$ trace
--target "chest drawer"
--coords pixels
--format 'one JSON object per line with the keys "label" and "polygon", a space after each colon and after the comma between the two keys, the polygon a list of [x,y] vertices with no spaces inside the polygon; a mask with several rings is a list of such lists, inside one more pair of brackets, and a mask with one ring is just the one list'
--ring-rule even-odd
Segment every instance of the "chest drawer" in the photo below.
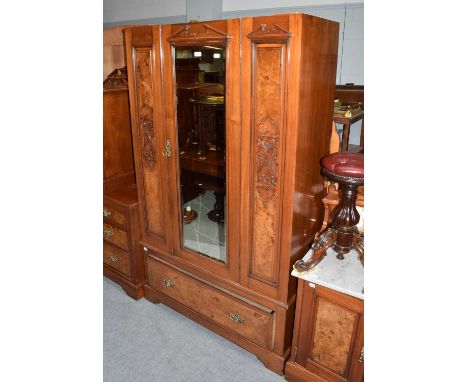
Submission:
{"label": "chest drawer", "polygon": [[104,202],[103,213],[103,217],[110,221],[123,226],[127,226],[127,223],[125,214],[117,209],[109,203]]}
{"label": "chest drawer", "polygon": [[104,241],[103,252],[103,263],[108,265],[121,272],[128,276],[131,276],[130,257],[128,253],[108,244]]}
{"label": "chest drawer", "polygon": [[255,343],[263,347],[270,348],[272,333],[273,315],[270,310],[252,305],[174,269],[148,256],[147,261],[149,285],[156,290],[174,299],[211,320],[233,331]]}
{"label": "chest drawer", "polygon": [[105,223],[103,225],[103,239],[127,251],[128,250],[127,237],[127,232],[111,224]]}

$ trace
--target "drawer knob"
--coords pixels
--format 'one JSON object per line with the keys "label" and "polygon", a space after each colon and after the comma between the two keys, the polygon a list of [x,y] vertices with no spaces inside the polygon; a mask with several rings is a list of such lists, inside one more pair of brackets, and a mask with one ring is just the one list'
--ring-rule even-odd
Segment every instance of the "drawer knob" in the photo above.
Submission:
{"label": "drawer knob", "polygon": [[229,313],[229,318],[236,323],[242,324],[244,321],[244,319],[239,313],[235,312],[236,313]]}
{"label": "drawer knob", "polygon": [[112,212],[106,208],[104,208],[103,213],[103,215],[104,217],[108,217],[112,215]]}
{"label": "drawer knob", "polygon": [[362,347],[359,359],[358,361],[361,363],[364,361],[364,347]]}
{"label": "drawer knob", "polygon": [[108,257],[109,260],[113,262],[117,262],[118,261],[118,257],[117,257],[113,255],[112,255]]}
{"label": "drawer knob", "polygon": [[167,287],[169,288],[173,288],[175,285],[175,284],[172,280],[164,278],[162,281],[162,284]]}
{"label": "drawer knob", "polygon": [[109,238],[113,236],[113,232],[110,230],[104,230],[104,235]]}

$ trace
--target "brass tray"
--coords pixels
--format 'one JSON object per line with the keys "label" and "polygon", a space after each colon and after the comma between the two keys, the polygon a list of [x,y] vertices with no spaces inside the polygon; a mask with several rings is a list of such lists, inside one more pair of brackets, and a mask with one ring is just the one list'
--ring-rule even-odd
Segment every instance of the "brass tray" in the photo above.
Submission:
{"label": "brass tray", "polygon": [[189,99],[188,101],[193,103],[211,105],[217,105],[224,104],[224,96],[197,96],[199,97],[194,97]]}

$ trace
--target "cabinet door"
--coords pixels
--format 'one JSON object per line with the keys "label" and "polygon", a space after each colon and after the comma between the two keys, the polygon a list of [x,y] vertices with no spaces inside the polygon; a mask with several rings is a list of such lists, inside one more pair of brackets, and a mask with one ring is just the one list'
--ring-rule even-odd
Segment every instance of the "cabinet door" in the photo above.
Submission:
{"label": "cabinet door", "polygon": [[242,42],[243,50],[242,73],[243,78],[242,99],[243,139],[242,150],[244,178],[246,192],[242,194],[243,205],[242,212],[242,246],[243,260],[241,264],[241,278],[248,286],[274,298],[278,298],[280,289],[285,292],[285,284],[281,285],[280,270],[290,268],[288,255],[281,250],[282,211],[285,206],[284,189],[287,131],[290,136],[295,135],[293,123],[287,124],[287,100],[288,79],[293,68],[290,64],[294,57],[295,46],[291,47],[290,36],[290,24],[288,14],[270,17],[246,18],[242,19]]}
{"label": "cabinet door", "polygon": [[159,51],[153,43],[153,28],[159,31],[159,26],[151,27],[145,26],[126,30],[126,51],[128,74],[133,142],[138,193],[140,204],[140,217],[142,232],[142,241],[165,253],[172,253],[172,244],[169,212],[168,183],[168,170],[165,156],[165,147],[166,135],[161,103],[160,57]]}
{"label": "cabinet door", "polygon": [[153,36],[160,46],[164,59],[162,70],[164,109],[167,132],[167,145],[171,147],[171,156],[166,158],[171,170],[170,200],[173,207],[171,215],[174,240],[174,255],[220,276],[234,280],[238,279],[240,166],[239,47],[239,19],[188,24],[166,25],[161,28],[161,34]]}
{"label": "cabinet door", "polygon": [[329,381],[363,381],[363,358],[360,353],[363,348],[363,329],[364,325],[363,302],[355,298],[317,285],[313,289],[308,282],[303,282],[303,295],[296,362],[315,374]]}

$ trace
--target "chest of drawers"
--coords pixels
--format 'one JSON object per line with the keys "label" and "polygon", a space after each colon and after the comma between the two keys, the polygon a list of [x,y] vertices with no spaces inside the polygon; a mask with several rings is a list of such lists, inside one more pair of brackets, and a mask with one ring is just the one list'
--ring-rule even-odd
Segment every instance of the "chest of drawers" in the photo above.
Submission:
{"label": "chest of drawers", "polygon": [[139,246],[139,241],[141,237],[139,219],[139,215],[137,191],[135,185],[131,185],[104,194],[103,215],[103,267],[104,275],[119,284],[129,296],[139,300],[143,295],[143,286],[146,278],[145,273],[143,255]]}

